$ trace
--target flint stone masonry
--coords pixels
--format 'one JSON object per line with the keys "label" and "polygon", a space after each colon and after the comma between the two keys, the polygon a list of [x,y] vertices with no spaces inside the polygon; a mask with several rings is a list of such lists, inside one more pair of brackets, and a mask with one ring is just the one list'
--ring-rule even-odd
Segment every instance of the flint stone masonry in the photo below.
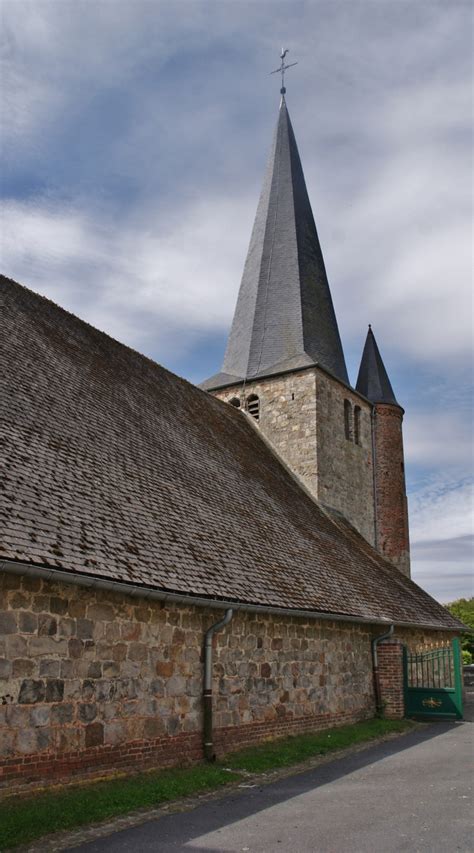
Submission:
{"label": "flint stone masonry", "polygon": [[[260,399],[259,427],[287,464],[302,480],[317,500],[341,513],[371,544],[375,544],[373,468],[372,454],[371,407],[365,400],[318,367],[276,376],[261,380],[247,380],[245,387],[245,398],[255,393]],[[344,402],[350,400],[352,413],[356,405],[360,407],[360,444],[346,438],[344,423]],[[241,386],[233,386],[212,392],[214,396],[226,402],[242,396]]]}
{"label": "flint stone masonry", "polygon": [[[45,581],[31,589],[29,579],[4,575],[1,593],[4,610],[11,618],[4,624],[27,625],[21,614],[38,612],[38,625],[47,623],[51,607],[63,610],[54,633],[42,638],[30,632],[0,635],[0,653],[9,666],[0,670],[0,759],[2,785],[66,776],[78,761],[85,772],[106,772],[119,766],[137,767],[149,762],[168,763],[201,757],[203,668],[201,654],[205,630],[216,621],[218,611],[162,605],[158,602],[143,602],[118,594]],[[370,670],[370,635],[368,629],[339,623],[307,621],[238,612],[227,629],[215,637],[214,690],[215,723],[219,750],[271,736],[365,718],[373,714],[373,693]],[[13,638],[21,644],[21,652],[32,665],[28,677],[12,677],[17,658],[6,659],[6,644]],[[192,737],[189,755],[181,748],[169,753],[169,739]],[[71,619],[69,640],[59,637],[61,618]],[[21,612],[12,607],[19,588],[24,596]],[[102,749],[107,757],[97,767],[94,750]],[[134,756],[126,752],[136,743]],[[18,590],[8,588],[15,580]],[[71,618],[70,612],[86,614]]]}
{"label": "flint stone masonry", "polygon": [[[20,616],[33,611],[48,618],[51,607],[60,608],[71,623],[69,641],[56,636],[38,637],[30,632],[0,635],[0,657],[9,666],[0,668],[0,786],[5,792],[51,782],[86,776],[96,777],[115,772],[194,761],[202,758],[202,647],[205,630],[216,621],[218,611],[141,601],[121,594],[17,576],[0,574],[0,604],[16,625],[27,624]],[[238,612],[224,631],[216,635],[213,674],[216,749],[219,754],[263,739],[319,729],[367,718],[374,714],[370,640],[381,627]],[[14,653],[20,645],[32,667],[27,677],[14,675],[19,660],[7,657],[7,644]],[[433,632],[403,632],[400,637],[414,647],[433,639]],[[78,638],[86,619],[90,624],[91,638]],[[22,611],[14,608],[20,590]]]}

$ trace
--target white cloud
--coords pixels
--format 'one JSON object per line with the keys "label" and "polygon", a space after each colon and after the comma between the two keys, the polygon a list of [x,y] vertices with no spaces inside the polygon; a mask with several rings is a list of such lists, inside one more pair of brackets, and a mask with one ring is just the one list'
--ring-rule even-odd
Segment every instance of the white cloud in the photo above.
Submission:
{"label": "white cloud", "polygon": [[[348,337],[355,337],[370,320],[386,347],[426,364],[434,360],[464,358],[472,346],[472,204],[466,176],[470,169],[470,85],[465,80],[452,84],[450,91],[436,80],[417,90],[414,86],[387,99],[383,113],[371,118],[370,128],[373,140],[383,138],[383,157],[376,158],[372,169],[365,174],[366,183],[353,192],[343,211],[334,208],[334,200],[326,196],[324,203],[338,228],[327,234],[327,255],[339,303],[350,308],[340,312],[343,328]],[[459,144],[459,130],[464,132],[464,144]]]}
{"label": "white cloud", "polygon": [[421,412],[412,409],[406,415],[404,421],[404,441],[405,457],[408,463],[415,465],[434,466],[441,465],[445,471],[448,466],[463,466],[470,457],[472,444],[472,429],[468,419],[462,417],[459,409],[446,411],[442,404],[436,405],[436,397],[434,397],[429,411]]}
{"label": "white cloud", "polygon": [[409,496],[412,579],[442,602],[448,602],[460,597],[472,595],[473,585],[474,540],[473,529],[473,483],[470,477],[459,480],[450,480],[440,473],[432,475]]}
{"label": "white cloud", "polygon": [[418,487],[409,497],[410,521],[410,537],[413,544],[437,540],[447,540],[472,535],[473,531],[473,484],[470,476],[460,480],[450,480],[445,478],[440,474],[430,476],[429,480]]}
{"label": "white cloud", "polygon": [[[235,197],[231,199],[207,198],[193,203],[178,217],[167,223],[162,211],[146,210],[131,223],[97,220],[82,210],[53,203],[8,202],[4,205],[2,229],[2,261],[5,273],[47,296],[91,323],[132,346],[148,348],[152,337],[154,354],[164,359],[169,348],[185,350],[197,336],[224,327],[230,320],[231,306],[236,298],[236,280],[232,272],[242,266],[241,240],[250,230],[248,199]],[[178,334],[179,341],[171,344]]]}

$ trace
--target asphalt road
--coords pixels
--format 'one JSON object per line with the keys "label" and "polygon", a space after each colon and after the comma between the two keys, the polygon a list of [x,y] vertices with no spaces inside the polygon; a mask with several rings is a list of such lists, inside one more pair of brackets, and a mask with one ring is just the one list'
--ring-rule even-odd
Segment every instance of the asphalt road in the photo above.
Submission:
{"label": "asphalt road", "polygon": [[472,721],[457,724],[437,723],[422,731],[413,732],[394,741],[373,746],[361,752],[263,787],[241,789],[222,799],[203,804],[191,811],[172,814],[74,848],[85,853],[117,853],[121,851],[146,851],[200,853],[305,853],[310,850],[319,853],[434,853],[473,852],[472,835]]}

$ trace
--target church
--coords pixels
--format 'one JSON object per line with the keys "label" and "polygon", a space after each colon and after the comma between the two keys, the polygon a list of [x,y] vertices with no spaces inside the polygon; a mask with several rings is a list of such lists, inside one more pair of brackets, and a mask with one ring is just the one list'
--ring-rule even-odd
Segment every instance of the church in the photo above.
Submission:
{"label": "church", "polygon": [[377,710],[393,717],[404,716],[402,649],[446,645],[463,629],[459,621],[411,580],[402,436],[402,413],[370,327],[355,388],[350,385],[324,263],[284,92],[222,369],[198,388],[5,276],[0,279],[1,334],[0,633],[0,786],[4,791],[207,759],[264,740],[371,718]]}

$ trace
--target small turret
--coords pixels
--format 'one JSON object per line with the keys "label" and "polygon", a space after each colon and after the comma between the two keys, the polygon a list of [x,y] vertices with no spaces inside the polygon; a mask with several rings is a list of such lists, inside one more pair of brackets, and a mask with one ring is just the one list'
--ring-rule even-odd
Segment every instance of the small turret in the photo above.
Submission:
{"label": "small turret", "polygon": [[410,577],[410,566],[408,520],[403,448],[402,425],[404,411],[397,401],[370,325],[369,326],[356,385],[356,389],[374,404],[373,428],[376,519],[376,548],[403,573]]}

